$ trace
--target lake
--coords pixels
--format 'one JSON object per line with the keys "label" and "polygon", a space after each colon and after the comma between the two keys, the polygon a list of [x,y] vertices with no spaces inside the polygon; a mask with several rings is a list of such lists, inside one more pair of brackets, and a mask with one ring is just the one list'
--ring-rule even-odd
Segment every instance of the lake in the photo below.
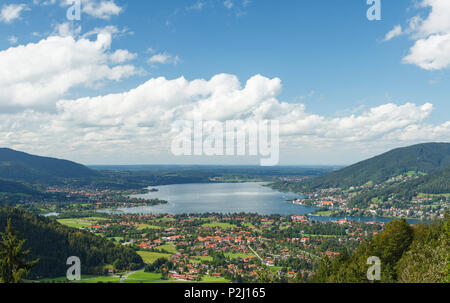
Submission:
{"label": "lake", "polygon": [[243,212],[250,213],[256,213],[265,215],[276,214],[284,215],[297,214],[301,215],[311,213],[316,208],[290,204],[286,201],[299,198],[299,195],[290,193],[281,193],[263,185],[267,183],[205,183],[203,184],[181,184],[152,187],[158,190],[157,192],[151,192],[147,194],[132,196],[138,198],[156,198],[168,201],[168,204],[146,207],[142,207],[119,209],[125,213],[158,213],[179,214],[188,213],[192,214],[199,213],[239,213]]}
{"label": "lake", "polygon": [[[145,207],[121,208],[117,210],[103,210],[102,212],[110,213],[139,214],[169,214],[173,215],[180,214],[219,213],[225,214],[232,213],[257,213],[263,215],[268,215],[275,214],[287,216],[288,215],[306,215],[313,212],[318,208],[292,204],[286,200],[293,200],[301,197],[300,195],[289,193],[281,193],[263,185],[268,183],[205,183],[201,184],[180,184],[152,187],[159,191],[140,195],[132,196],[138,198],[152,199],[156,198],[168,201],[168,204]],[[386,218],[346,217],[347,219],[368,222],[372,221],[385,222],[392,220],[391,218]],[[340,219],[333,217],[312,217],[313,220],[322,221],[334,221]],[[414,224],[420,220],[407,220]]]}

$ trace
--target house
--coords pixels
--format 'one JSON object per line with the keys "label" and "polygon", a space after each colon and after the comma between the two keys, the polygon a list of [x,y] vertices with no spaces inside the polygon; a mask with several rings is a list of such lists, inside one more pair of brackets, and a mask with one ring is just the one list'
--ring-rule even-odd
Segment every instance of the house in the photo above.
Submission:
{"label": "house", "polygon": [[334,205],[335,204],[331,201],[322,201],[321,205],[326,207],[327,206],[333,207]]}

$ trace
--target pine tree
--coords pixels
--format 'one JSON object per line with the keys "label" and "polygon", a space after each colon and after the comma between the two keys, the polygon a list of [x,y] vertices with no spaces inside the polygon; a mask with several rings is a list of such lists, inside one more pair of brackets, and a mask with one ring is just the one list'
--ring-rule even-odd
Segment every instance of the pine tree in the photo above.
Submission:
{"label": "pine tree", "polygon": [[9,219],[5,232],[0,234],[1,241],[0,244],[0,283],[17,283],[21,282],[23,278],[27,276],[32,267],[38,263],[39,259],[32,261],[27,261],[26,259],[31,250],[21,251],[26,241],[27,240],[21,240],[15,235],[11,225],[11,220]]}

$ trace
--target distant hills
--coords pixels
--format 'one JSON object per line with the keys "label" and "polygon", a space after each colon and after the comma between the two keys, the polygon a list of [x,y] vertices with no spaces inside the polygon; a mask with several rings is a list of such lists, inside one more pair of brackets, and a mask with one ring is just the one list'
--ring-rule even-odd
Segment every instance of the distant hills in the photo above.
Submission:
{"label": "distant hills", "polygon": [[[425,143],[396,149],[370,159],[358,163],[334,172],[314,178],[310,179],[304,183],[310,188],[322,188],[341,187],[358,186],[363,185],[369,182],[380,183],[398,175],[409,172],[418,172],[429,174],[433,173],[450,166],[450,143]],[[427,181],[432,182],[432,180]]]}
{"label": "distant hills", "polygon": [[65,160],[36,156],[6,148],[0,148],[0,179],[12,181],[46,184],[59,182],[62,179],[78,178],[98,176],[97,172],[77,163]]}

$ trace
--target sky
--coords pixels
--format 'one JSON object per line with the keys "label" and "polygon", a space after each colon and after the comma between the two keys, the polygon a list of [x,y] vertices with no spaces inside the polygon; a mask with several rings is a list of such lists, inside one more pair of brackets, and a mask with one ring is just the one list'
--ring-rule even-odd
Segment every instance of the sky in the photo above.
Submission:
{"label": "sky", "polygon": [[347,165],[395,148],[426,142],[450,142],[450,0],[379,0],[381,20],[369,20],[366,13],[373,5],[364,0],[170,0],[127,1],[119,0],[81,0],[79,20],[71,0],[47,0],[19,1],[0,0],[0,147],[7,147],[35,154],[63,158],[87,164],[259,164],[259,157],[175,156],[171,151],[171,143],[176,133],[172,123],[199,115],[205,120],[223,122],[231,120],[255,121],[276,120],[280,122],[280,165]]}

